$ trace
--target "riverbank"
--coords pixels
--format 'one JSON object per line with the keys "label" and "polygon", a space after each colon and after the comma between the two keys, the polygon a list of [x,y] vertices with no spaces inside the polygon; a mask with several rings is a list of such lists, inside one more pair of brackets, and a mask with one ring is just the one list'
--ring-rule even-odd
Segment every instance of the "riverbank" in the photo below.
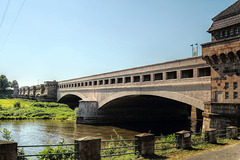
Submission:
{"label": "riverbank", "polygon": [[52,102],[37,102],[33,100],[19,99],[0,99],[0,119],[55,119],[64,120],[68,119],[75,120],[76,118],[76,111],[75,111],[70,108],[65,104],[56,103]]}

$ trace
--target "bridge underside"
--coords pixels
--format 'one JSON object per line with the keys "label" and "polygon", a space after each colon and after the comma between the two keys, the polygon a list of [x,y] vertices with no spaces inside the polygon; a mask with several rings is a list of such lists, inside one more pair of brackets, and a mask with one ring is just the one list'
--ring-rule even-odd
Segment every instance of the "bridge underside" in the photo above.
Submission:
{"label": "bridge underside", "polygon": [[67,94],[69,95],[66,95],[59,100],[59,101],[57,102],[66,104],[72,109],[74,109],[79,106],[79,102],[81,99],[81,98],[77,96],[72,94]]}
{"label": "bridge underside", "polygon": [[95,101],[81,101],[79,105],[79,111],[77,121],[77,123],[95,124],[104,123],[114,123],[137,122],[151,122],[175,120],[186,120],[191,114],[191,106],[180,102],[156,96],[141,95],[133,96],[128,96],[116,99],[106,104],[99,109],[98,103]]}

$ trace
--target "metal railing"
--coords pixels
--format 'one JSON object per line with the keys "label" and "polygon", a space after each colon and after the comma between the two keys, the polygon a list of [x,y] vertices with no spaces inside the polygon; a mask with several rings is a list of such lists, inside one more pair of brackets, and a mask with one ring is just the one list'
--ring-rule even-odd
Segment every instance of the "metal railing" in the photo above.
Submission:
{"label": "metal railing", "polygon": [[226,138],[227,135],[226,130],[227,129],[223,130],[217,130],[217,138]]}
{"label": "metal railing", "polygon": [[191,144],[194,146],[201,144],[207,143],[205,140],[205,138],[204,133],[200,132],[194,132],[193,134],[192,132],[191,139]]}
{"label": "metal railing", "polygon": [[155,136],[155,150],[165,150],[173,148],[176,148],[176,140],[177,136],[173,134],[174,135],[164,136]]}
{"label": "metal railing", "polygon": [[101,157],[106,157],[119,156],[131,154],[136,154],[135,149],[136,146],[137,148],[137,145],[135,145],[135,141],[138,139],[121,139],[117,140],[105,140],[101,141],[102,143],[103,148],[101,148]]}
{"label": "metal railing", "polygon": [[[102,140],[101,143],[101,151],[100,153],[102,158],[109,157],[127,155],[131,154],[140,155],[139,150],[139,139],[135,138],[136,139],[128,139],[106,140]],[[20,158],[24,159],[26,157],[37,157],[59,155],[71,155],[74,159],[76,155],[80,154],[73,149],[75,147],[79,147],[77,143],[67,144],[60,144],[62,143],[55,145],[47,144],[49,145],[38,145],[18,146],[19,150],[20,148],[39,147],[45,147],[45,149],[47,149],[51,147],[64,147],[69,148],[66,146],[73,146],[70,150],[66,149],[66,152],[50,153],[43,154],[43,152],[39,152],[39,154],[18,155],[19,160]],[[163,136],[155,136],[154,143],[154,150],[158,152],[164,153],[170,151],[167,149],[177,148],[177,141],[179,144],[179,139],[178,135],[172,134],[173,135]],[[192,133],[191,136],[191,144],[194,148],[200,144],[208,143],[206,137],[205,133],[200,132],[198,133]],[[225,130],[217,130],[217,138],[221,140],[227,138],[227,131]],[[240,128],[237,130],[240,131]]]}
{"label": "metal railing", "polygon": [[[77,152],[74,151],[75,152],[60,152],[54,153],[38,154],[26,154],[22,153],[21,155],[18,155],[18,159],[24,159],[26,157],[36,157],[49,156],[60,155],[58,156],[63,155],[68,155],[74,157],[76,153],[77,154],[79,153]],[[55,144],[41,145],[28,145],[18,146],[18,149],[28,148],[37,147],[45,147],[45,149],[47,149],[53,147],[61,147],[72,146],[72,149],[74,150],[73,148],[76,147],[77,144],[75,143],[71,143],[73,144],[57,144],[53,145]],[[69,148],[63,148],[66,149],[71,149]]]}

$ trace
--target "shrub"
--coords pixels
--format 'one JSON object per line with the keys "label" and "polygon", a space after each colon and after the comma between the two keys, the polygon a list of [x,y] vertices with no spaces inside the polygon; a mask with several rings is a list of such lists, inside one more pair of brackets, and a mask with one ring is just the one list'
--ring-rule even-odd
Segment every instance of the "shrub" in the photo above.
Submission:
{"label": "shrub", "polygon": [[[41,152],[38,153],[41,154],[48,154],[61,153],[65,153],[74,152],[74,147],[72,148],[64,146],[59,146],[52,148],[48,146],[43,148],[45,149]],[[70,160],[74,159],[74,154],[61,154],[63,155],[59,154],[61,155],[52,155],[38,156],[37,158],[40,160]],[[65,141],[64,138],[62,142],[59,142],[59,145],[65,144]],[[49,143],[50,145],[50,142]]]}
{"label": "shrub", "polygon": [[19,109],[21,106],[20,102],[16,102],[14,105],[14,108]]}

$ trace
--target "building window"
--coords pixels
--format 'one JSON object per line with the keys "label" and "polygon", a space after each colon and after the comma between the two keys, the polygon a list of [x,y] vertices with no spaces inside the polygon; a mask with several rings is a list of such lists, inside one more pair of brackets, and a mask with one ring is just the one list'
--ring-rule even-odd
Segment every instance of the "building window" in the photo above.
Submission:
{"label": "building window", "polygon": [[84,86],[84,83],[82,81],[81,86]]}
{"label": "building window", "polygon": [[229,92],[225,92],[225,99],[229,99]]}
{"label": "building window", "polygon": [[99,85],[103,85],[103,80],[99,80]]}
{"label": "building window", "polygon": [[92,86],[92,82],[90,80],[89,85],[90,86]]}
{"label": "building window", "polygon": [[230,31],[230,35],[233,36],[234,32],[234,30],[232,28]]}
{"label": "building window", "polygon": [[134,82],[140,82],[140,76],[134,76],[133,79],[134,77]]}
{"label": "building window", "polygon": [[229,89],[229,83],[227,82],[225,82],[225,88],[226,90]]}
{"label": "building window", "polygon": [[131,77],[125,77],[125,83],[130,83],[131,81]]}
{"label": "building window", "polygon": [[143,78],[144,83],[146,81],[151,81],[151,75],[144,75]]}
{"label": "building window", "polygon": [[123,78],[118,78],[117,81],[117,83],[123,83]]}
{"label": "building window", "polygon": [[210,67],[206,67],[208,68],[199,68],[198,71],[198,77],[210,76],[211,75],[211,71]]}
{"label": "building window", "polygon": [[94,81],[94,85],[97,85],[97,81]]}
{"label": "building window", "polygon": [[238,83],[236,82],[233,83],[233,88],[234,90],[238,89]]}
{"label": "building window", "polygon": [[111,79],[111,84],[115,84],[115,79]]}
{"label": "building window", "polygon": [[236,28],[235,30],[235,34],[238,35],[239,33],[239,28]]}
{"label": "building window", "polygon": [[173,71],[171,72],[167,72],[167,79],[177,79],[177,71]]}
{"label": "building window", "polygon": [[234,92],[234,99],[238,99],[238,92]]}
{"label": "building window", "polygon": [[78,87],[80,87],[80,83],[78,83]]}
{"label": "building window", "polygon": [[189,69],[191,70],[182,70],[181,73],[181,78],[193,78],[193,69]]}
{"label": "building window", "polygon": [[223,31],[221,31],[220,34],[220,38],[223,38]]}
{"label": "building window", "polygon": [[154,80],[163,80],[163,73],[156,73],[158,74],[154,74]]}
{"label": "building window", "polygon": [[229,31],[225,30],[224,35],[226,38],[228,36],[228,32]]}
{"label": "building window", "polygon": [[104,84],[105,82],[105,86],[107,84],[109,84],[109,80],[107,80],[109,79],[105,80]]}
{"label": "building window", "polygon": [[85,86],[88,86],[88,82],[85,82]]}

